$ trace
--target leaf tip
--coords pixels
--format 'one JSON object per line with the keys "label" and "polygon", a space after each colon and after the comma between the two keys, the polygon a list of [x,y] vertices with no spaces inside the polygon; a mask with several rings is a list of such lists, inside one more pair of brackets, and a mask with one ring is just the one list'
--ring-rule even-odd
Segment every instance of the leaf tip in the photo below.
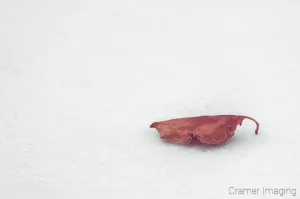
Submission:
{"label": "leaf tip", "polygon": [[151,128],[156,128],[156,127],[159,123],[160,122],[155,122],[151,124],[150,127]]}

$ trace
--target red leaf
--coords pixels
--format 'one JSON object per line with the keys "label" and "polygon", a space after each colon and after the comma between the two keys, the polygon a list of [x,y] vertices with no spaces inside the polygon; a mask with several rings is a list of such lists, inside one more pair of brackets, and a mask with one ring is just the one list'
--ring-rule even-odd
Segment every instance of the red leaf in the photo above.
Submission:
{"label": "red leaf", "polygon": [[255,134],[258,134],[259,127],[259,123],[254,119],[250,117],[246,116],[234,115],[217,115],[213,116],[202,116],[196,117],[180,118],[163,121],[155,122],[151,124],[150,128],[156,128],[160,135],[161,139],[171,142],[183,144],[189,144],[193,138],[197,139],[201,142],[207,144],[220,144],[225,142],[234,135],[234,133],[238,125],[242,125],[243,120],[247,118],[255,122],[256,126]]}

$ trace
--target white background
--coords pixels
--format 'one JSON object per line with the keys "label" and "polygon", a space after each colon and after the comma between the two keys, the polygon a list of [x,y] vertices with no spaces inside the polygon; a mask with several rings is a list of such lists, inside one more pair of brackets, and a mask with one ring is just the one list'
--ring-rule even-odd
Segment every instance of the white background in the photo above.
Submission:
{"label": "white background", "polygon": [[[230,195],[227,190],[231,186],[238,188],[295,188],[300,191],[299,153],[300,73],[300,2],[295,0],[248,0],[244,1],[196,0],[57,0],[50,1],[42,0],[0,0],[0,199],[51,199],[186,198],[190,199],[211,198],[269,198],[263,195]],[[161,141],[156,130],[148,128],[152,122],[180,117],[197,116],[207,114],[240,114],[252,116],[260,122],[261,128],[258,136],[254,134],[255,124],[248,120],[236,131],[236,135],[225,146],[208,148],[200,145],[182,146]]]}

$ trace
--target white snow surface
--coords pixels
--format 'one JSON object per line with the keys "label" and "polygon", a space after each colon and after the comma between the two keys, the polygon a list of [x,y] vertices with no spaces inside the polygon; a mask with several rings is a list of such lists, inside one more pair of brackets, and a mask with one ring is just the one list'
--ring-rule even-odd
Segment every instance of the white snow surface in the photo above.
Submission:
{"label": "white snow surface", "polygon": [[[299,181],[300,173],[299,141],[300,87],[300,1],[259,0],[230,1],[160,0],[113,0],[109,1],[99,0],[29,0],[25,1],[1,0],[0,6],[0,199],[122,199],[185,198],[189,199],[266,198],[278,198],[278,195],[250,194],[232,194],[230,189],[264,189],[296,189],[296,197],[288,193],[279,198],[299,198],[300,185]],[[167,143],[161,140],[156,130],[148,128],[152,122],[174,118],[217,114],[238,114],[251,116],[261,124],[258,136],[254,134],[255,124],[246,119],[229,143],[219,147],[207,147],[194,143],[189,146]]]}

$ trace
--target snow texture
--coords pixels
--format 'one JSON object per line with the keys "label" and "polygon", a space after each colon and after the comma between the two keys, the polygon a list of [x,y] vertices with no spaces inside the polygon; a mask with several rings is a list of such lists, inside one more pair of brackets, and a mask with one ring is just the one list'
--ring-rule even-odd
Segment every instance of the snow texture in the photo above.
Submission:
{"label": "snow texture", "polygon": [[[260,0],[230,1],[160,0],[143,1],[133,0],[97,0],[45,0],[9,1],[1,0],[0,5],[0,127],[0,199],[121,199],[186,198],[190,199],[243,198],[277,198],[273,195],[230,194],[230,187],[245,189],[282,188],[297,189],[297,196],[285,194],[282,198],[298,198],[300,189],[299,124],[300,102],[300,36],[300,1]],[[254,134],[255,124],[246,119],[235,135],[225,146],[207,147],[194,143],[189,147],[161,141],[156,130],[148,128],[152,122],[180,117],[188,117],[208,114],[238,114],[251,116],[260,122],[261,127],[258,135]]]}

